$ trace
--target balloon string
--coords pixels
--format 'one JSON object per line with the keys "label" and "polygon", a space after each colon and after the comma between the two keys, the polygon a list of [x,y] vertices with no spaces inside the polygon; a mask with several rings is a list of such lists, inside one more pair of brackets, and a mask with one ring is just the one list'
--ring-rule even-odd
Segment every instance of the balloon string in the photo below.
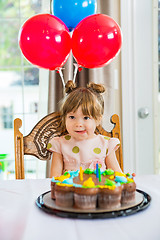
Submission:
{"label": "balloon string", "polygon": [[65,89],[65,83],[62,71],[63,70],[59,69],[59,73],[62,81],[63,86]]}
{"label": "balloon string", "polygon": [[[73,70],[72,66],[73,62],[72,54],[72,50],[71,49],[69,56],[68,63],[69,61],[69,77],[68,75],[69,79],[70,80],[71,80],[73,76],[72,72]],[[69,33],[71,38],[72,38],[73,32],[73,30]]]}
{"label": "balloon string", "polygon": [[70,81],[71,78],[72,80],[73,75],[72,72],[72,52],[70,51],[69,57],[68,62],[69,60],[69,77],[68,75]]}
{"label": "balloon string", "polygon": [[78,64],[74,64],[75,68],[74,72],[73,83],[75,83],[75,81],[78,69],[79,65]]}

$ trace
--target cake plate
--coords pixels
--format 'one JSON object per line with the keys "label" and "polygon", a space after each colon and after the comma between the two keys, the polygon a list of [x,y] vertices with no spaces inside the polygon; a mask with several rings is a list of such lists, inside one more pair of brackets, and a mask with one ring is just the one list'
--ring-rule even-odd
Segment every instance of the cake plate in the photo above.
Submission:
{"label": "cake plate", "polygon": [[131,204],[126,204],[117,209],[107,210],[109,209],[95,209],[87,210],[77,209],[73,207],[71,208],[63,208],[56,205],[54,200],[51,199],[51,191],[46,192],[42,194],[38,197],[36,201],[36,205],[43,211],[47,213],[56,215],[65,218],[89,219],[96,219],[113,218],[123,216],[128,216],[136,213],[145,209],[150,205],[151,201],[151,196],[145,192],[141,190],[137,189],[136,191],[136,195],[135,202]]}

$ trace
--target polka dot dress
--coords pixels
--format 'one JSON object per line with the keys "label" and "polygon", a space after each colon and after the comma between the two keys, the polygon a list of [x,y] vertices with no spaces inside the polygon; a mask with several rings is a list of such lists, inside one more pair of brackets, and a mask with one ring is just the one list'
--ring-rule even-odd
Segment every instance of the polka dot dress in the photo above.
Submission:
{"label": "polka dot dress", "polygon": [[76,170],[80,168],[81,165],[83,169],[89,168],[94,169],[96,168],[96,163],[98,163],[102,170],[106,170],[105,159],[106,155],[109,155],[113,150],[117,150],[120,144],[119,139],[115,138],[111,138],[101,135],[95,135],[95,137],[90,139],[79,141],[75,141],[74,138],[69,135],[64,135],[66,136],[56,137],[51,139],[48,144],[47,149],[53,152],[55,152],[59,153],[63,155],[64,163],[64,170]]}

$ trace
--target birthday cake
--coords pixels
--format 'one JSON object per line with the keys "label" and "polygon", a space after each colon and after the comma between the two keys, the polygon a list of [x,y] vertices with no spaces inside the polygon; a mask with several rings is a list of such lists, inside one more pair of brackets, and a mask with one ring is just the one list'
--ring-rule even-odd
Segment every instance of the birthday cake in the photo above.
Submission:
{"label": "birthday cake", "polygon": [[76,171],[68,171],[59,177],[53,177],[51,181],[51,197],[55,202],[57,206],[62,207],[73,207],[81,209],[96,209],[94,208],[114,209],[118,208],[124,204],[134,203],[135,199],[136,184],[133,178],[134,174],[126,174],[118,172],[114,172],[114,171],[110,169],[106,169],[105,171],[101,171],[97,172],[96,170],[89,169],[83,170],[81,169]]}

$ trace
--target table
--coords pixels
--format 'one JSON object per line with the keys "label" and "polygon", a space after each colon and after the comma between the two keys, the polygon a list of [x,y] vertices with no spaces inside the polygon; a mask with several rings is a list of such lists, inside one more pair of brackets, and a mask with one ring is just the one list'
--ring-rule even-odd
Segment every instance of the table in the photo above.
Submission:
{"label": "table", "polygon": [[48,214],[42,211],[36,206],[35,201],[39,195],[50,190],[50,179],[24,180],[10,180],[0,181],[0,239],[5,240],[45,240],[49,239],[62,240],[79,240],[81,239],[86,240],[90,239],[94,240],[105,239],[118,240],[116,239],[125,240],[138,240],[142,239],[149,240],[160,240],[160,175],[145,175],[141,176],[136,176],[135,180],[137,185],[137,188],[146,192],[153,198],[149,207],[143,211],[137,213],[126,217],[121,217],[109,219],[88,219],[86,220],[61,218],[57,216]]}

